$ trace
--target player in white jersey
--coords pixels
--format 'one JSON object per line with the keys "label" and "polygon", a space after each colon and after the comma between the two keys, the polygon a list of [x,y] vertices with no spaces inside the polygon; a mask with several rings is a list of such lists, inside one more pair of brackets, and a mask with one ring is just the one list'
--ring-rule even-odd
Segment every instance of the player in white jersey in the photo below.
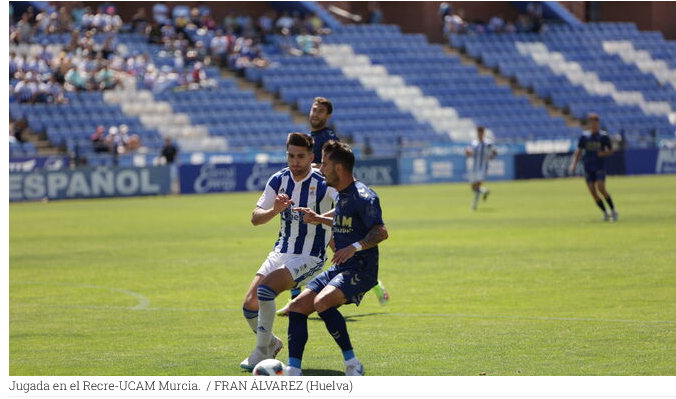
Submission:
{"label": "player in white jersey", "polygon": [[474,197],[471,209],[476,210],[479,198],[482,194],[485,201],[491,191],[486,188],[481,186],[486,177],[488,168],[488,163],[498,154],[493,144],[490,140],[484,138],[485,130],[483,126],[477,126],[477,139],[472,142],[470,146],[466,148],[465,155],[469,158],[468,167],[468,178],[471,185],[471,188],[474,193]]}
{"label": "player in white jersey", "polygon": [[271,333],[275,315],[275,298],[280,293],[305,283],[321,271],[325,262],[326,248],[330,238],[331,230],[322,224],[314,225],[304,223],[300,212],[294,211],[292,206],[312,209],[320,215],[331,211],[337,194],[336,190],[327,186],[324,176],[311,166],[313,159],[313,139],[304,133],[290,133],[287,139],[287,157],[288,167],[276,173],[269,179],[252,215],[252,224],[258,225],[267,223],[277,215],[281,214],[281,225],[277,241],[265,261],[257,272],[246,294],[243,306],[244,316],[257,337],[256,347],[250,356],[240,363],[240,367],[250,370],[259,362],[265,359],[274,358],[283,346],[282,341]]}

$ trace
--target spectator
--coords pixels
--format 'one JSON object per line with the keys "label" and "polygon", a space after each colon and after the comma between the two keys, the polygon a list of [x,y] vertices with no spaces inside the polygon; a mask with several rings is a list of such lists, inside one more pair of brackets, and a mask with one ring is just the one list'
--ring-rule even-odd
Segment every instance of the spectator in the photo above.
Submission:
{"label": "spectator", "polygon": [[16,37],[16,43],[27,42],[32,42],[32,37],[34,29],[30,20],[30,15],[27,13],[23,13],[21,19],[17,24]]}
{"label": "spectator", "polygon": [[542,5],[538,2],[530,2],[527,6],[527,15],[530,26],[529,32],[535,32],[535,33],[539,32],[542,26],[543,20],[543,14]]}
{"label": "spectator", "polygon": [[452,14],[452,8],[447,2],[443,2],[439,5],[438,14],[439,14],[441,18],[442,24],[446,22],[446,17],[450,17]]}
{"label": "spectator", "polygon": [[171,24],[171,20],[169,18],[169,9],[164,1],[161,1],[156,3],[153,7],[153,18],[154,22],[156,22],[161,25]]}
{"label": "spectator", "polygon": [[146,12],[144,7],[139,7],[136,12],[132,17],[131,22],[132,30],[136,32],[144,32],[148,23]]}
{"label": "spectator", "polygon": [[497,14],[499,15],[494,16],[489,20],[488,27],[488,31],[494,33],[503,33],[505,29],[505,23],[503,19],[501,14]]}
{"label": "spectator", "polygon": [[73,19],[67,11],[65,7],[60,7],[58,12],[57,21],[57,31],[63,33],[70,32],[73,28]]}
{"label": "spectator", "polygon": [[209,46],[212,56],[217,60],[218,64],[222,67],[227,65],[227,56],[229,45],[228,38],[223,35],[223,30],[218,30],[215,35],[212,39]]}
{"label": "spectator", "polygon": [[382,23],[383,19],[383,14],[378,2],[373,1],[369,2],[368,6],[367,23],[372,24],[378,24]]}
{"label": "spectator", "polygon": [[126,152],[132,152],[138,149],[142,145],[139,136],[136,134],[129,134],[129,129],[126,124],[122,124],[119,129],[120,133],[121,141],[124,147],[121,153]]}
{"label": "spectator", "polygon": [[170,165],[174,163],[176,156],[178,152],[177,147],[174,145],[169,137],[166,137],[164,143],[164,145],[161,150],[161,157],[164,158],[165,162]]}
{"label": "spectator", "polygon": [[96,130],[96,131],[91,137],[91,141],[93,148],[96,153],[102,153],[109,152],[111,148],[109,146],[106,142],[105,131],[103,126],[99,125]]}
{"label": "spectator", "polygon": [[459,9],[456,13],[446,17],[445,31],[448,33],[467,33],[467,24],[464,19],[465,14],[464,13],[464,9]]}
{"label": "spectator", "polygon": [[295,21],[291,16],[290,18],[288,11],[284,11],[282,15],[277,21],[275,25],[281,32],[285,29],[291,31],[294,26]]}
{"label": "spectator", "polygon": [[78,29],[81,28],[82,24],[82,20],[84,16],[89,11],[84,7],[82,6],[82,2],[76,2],[71,12],[71,15],[74,26],[74,28]]}
{"label": "spectator", "polygon": [[33,80],[32,73],[27,73],[22,80],[15,85],[14,90],[14,96],[17,102],[24,103],[33,103],[37,94],[37,86]]}
{"label": "spectator", "polygon": [[306,55],[317,56],[319,53],[319,46],[321,42],[321,38],[310,34],[304,30],[301,34],[296,37],[296,41],[300,50],[301,50],[302,55]]}

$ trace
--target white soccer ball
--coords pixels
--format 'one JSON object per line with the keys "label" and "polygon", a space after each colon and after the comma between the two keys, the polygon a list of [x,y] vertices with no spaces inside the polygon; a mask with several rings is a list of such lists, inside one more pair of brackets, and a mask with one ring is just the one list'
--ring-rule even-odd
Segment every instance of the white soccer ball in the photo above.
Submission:
{"label": "white soccer ball", "polygon": [[275,359],[267,359],[260,362],[254,367],[253,372],[253,376],[288,376],[287,369],[283,362]]}

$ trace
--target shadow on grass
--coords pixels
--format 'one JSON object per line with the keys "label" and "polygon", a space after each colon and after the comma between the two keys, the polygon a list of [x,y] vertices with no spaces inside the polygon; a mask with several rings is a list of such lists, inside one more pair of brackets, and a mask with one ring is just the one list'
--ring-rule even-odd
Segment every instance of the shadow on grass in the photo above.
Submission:
{"label": "shadow on grass", "polygon": [[[344,371],[340,371],[325,369],[303,369],[303,375],[306,376],[343,376],[345,375]],[[245,370],[246,369],[241,369],[243,375],[251,375],[251,371]]]}
{"label": "shadow on grass", "polygon": [[[377,316],[387,314],[386,312],[372,312],[374,313],[356,314],[355,314],[344,316],[346,322],[353,322],[360,321],[357,319],[365,317]],[[312,316],[314,317],[309,317],[308,320],[317,321],[322,321],[320,317],[316,316]]]}

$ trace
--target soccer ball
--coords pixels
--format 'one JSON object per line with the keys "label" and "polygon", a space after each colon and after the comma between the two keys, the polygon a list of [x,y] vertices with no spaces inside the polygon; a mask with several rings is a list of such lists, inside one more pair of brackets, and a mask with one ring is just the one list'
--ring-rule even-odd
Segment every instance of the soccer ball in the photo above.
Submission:
{"label": "soccer ball", "polygon": [[281,361],[274,359],[267,359],[260,362],[254,367],[253,372],[253,376],[289,376],[285,365]]}

